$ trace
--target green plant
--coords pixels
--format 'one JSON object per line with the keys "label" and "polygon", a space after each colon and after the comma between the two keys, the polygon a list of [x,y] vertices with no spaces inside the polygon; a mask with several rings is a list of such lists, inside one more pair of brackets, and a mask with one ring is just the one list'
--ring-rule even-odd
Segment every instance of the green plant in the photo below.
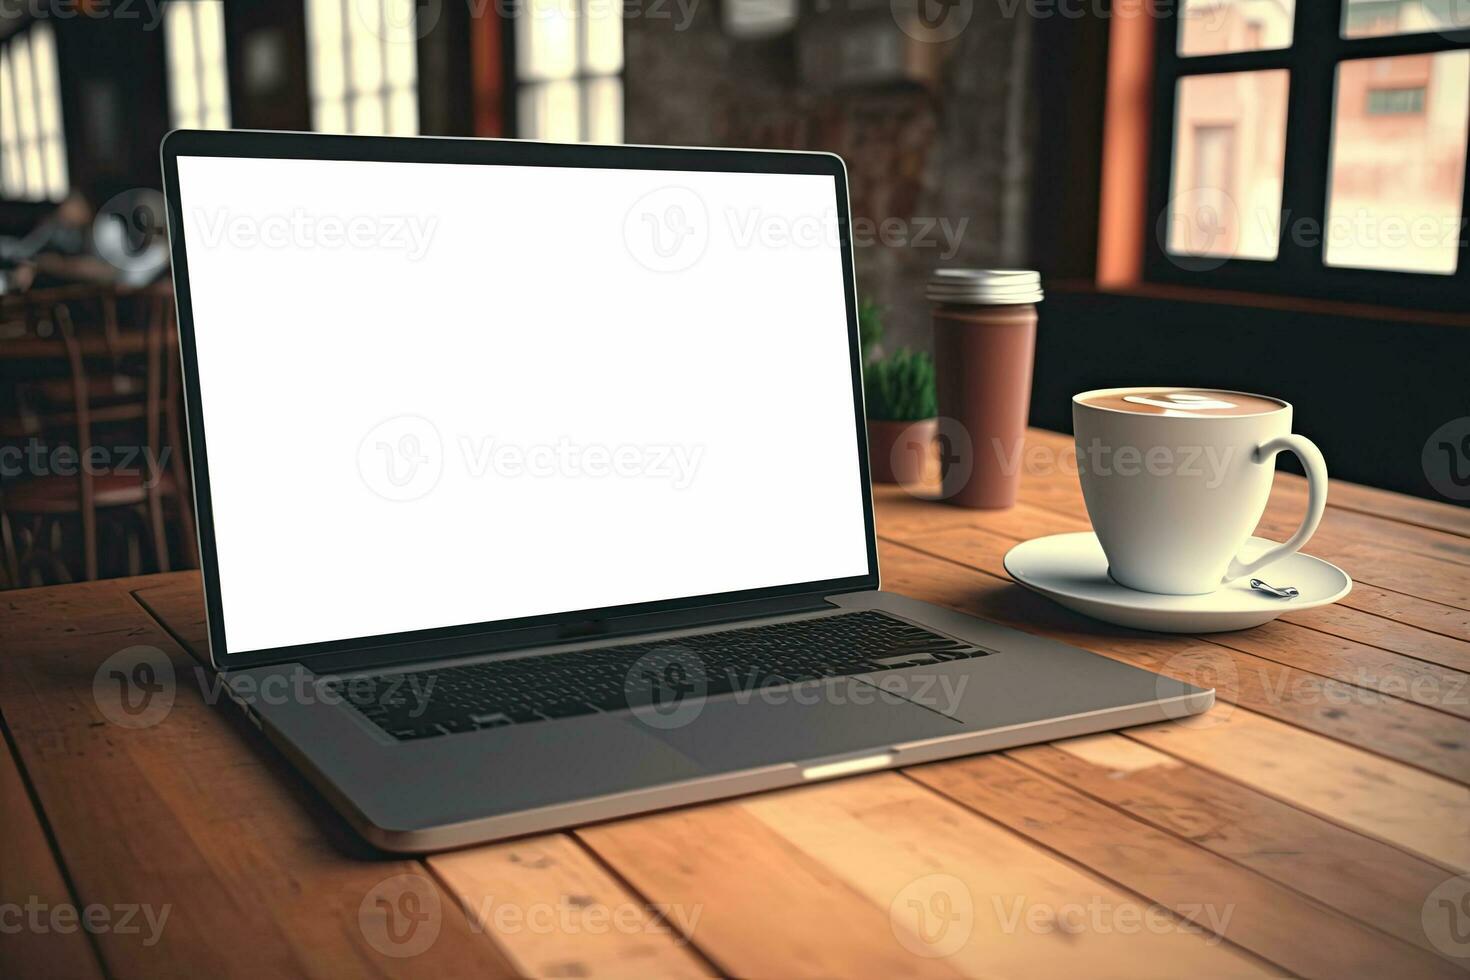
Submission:
{"label": "green plant", "polygon": [[872,357],[872,350],[881,342],[884,332],[883,316],[884,308],[869,296],[859,300],[858,313],[860,348],[863,365],[868,364]]}
{"label": "green plant", "polygon": [[902,348],[889,356],[865,365],[864,372],[867,418],[877,421],[914,421],[937,416],[934,363],[929,353]]}

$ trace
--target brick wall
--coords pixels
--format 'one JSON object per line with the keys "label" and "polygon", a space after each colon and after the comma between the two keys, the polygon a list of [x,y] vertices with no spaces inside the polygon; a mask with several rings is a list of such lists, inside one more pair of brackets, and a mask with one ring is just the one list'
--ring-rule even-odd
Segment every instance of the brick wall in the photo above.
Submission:
{"label": "brick wall", "polygon": [[866,0],[816,0],[803,11],[796,33],[765,41],[734,41],[721,30],[716,3],[686,0],[686,6],[650,7],[626,20],[626,137],[627,142],[833,150],[845,157],[850,172],[859,292],[888,306],[889,344],[929,345],[929,325],[922,284],[936,265],[1003,266],[1022,264],[1027,254],[1036,96],[1032,89],[1032,24],[1026,16],[1005,17],[1005,5],[973,0],[969,23],[956,39],[928,50],[920,41],[909,45],[934,63],[932,85],[908,80],[845,87],[828,84],[799,67],[803,50],[841,44],[844,28],[857,16],[903,39],[888,6],[853,10]]}

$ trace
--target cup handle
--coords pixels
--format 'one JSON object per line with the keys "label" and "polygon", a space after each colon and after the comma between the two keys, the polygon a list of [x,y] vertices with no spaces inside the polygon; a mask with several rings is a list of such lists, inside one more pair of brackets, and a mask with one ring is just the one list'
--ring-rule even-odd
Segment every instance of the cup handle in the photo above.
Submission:
{"label": "cup handle", "polygon": [[1297,434],[1288,434],[1270,440],[1258,447],[1253,455],[1253,463],[1266,464],[1282,451],[1291,451],[1297,456],[1306,471],[1309,495],[1306,514],[1301,525],[1289,540],[1270,549],[1264,554],[1249,563],[1242,563],[1238,556],[1232,560],[1222,583],[1227,583],[1251,574],[1279,559],[1297,552],[1312,536],[1324,515],[1328,490],[1328,476],[1324,458],[1319,450],[1309,439]]}

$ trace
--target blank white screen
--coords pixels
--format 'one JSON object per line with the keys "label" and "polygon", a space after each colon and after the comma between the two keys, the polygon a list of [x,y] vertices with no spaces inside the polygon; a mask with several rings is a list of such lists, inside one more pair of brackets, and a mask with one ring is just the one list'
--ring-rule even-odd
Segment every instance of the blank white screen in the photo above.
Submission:
{"label": "blank white screen", "polygon": [[864,575],[867,555],[833,179],[822,176],[184,157],[178,169],[223,615],[231,653],[308,643]]}

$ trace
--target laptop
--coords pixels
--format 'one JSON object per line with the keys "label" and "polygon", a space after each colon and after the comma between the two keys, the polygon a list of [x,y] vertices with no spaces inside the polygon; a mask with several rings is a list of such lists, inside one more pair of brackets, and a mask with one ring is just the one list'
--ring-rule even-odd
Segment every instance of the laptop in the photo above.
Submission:
{"label": "laptop", "polygon": [[425,852],[770,789],[1179,717],[1208,709],[1214,692],[881,589],[869,479],[846,170],[837,155],[813,153],[275,133],[176,131],[162,145],[210,657],[232,699],[370,843],[392,852]]}

